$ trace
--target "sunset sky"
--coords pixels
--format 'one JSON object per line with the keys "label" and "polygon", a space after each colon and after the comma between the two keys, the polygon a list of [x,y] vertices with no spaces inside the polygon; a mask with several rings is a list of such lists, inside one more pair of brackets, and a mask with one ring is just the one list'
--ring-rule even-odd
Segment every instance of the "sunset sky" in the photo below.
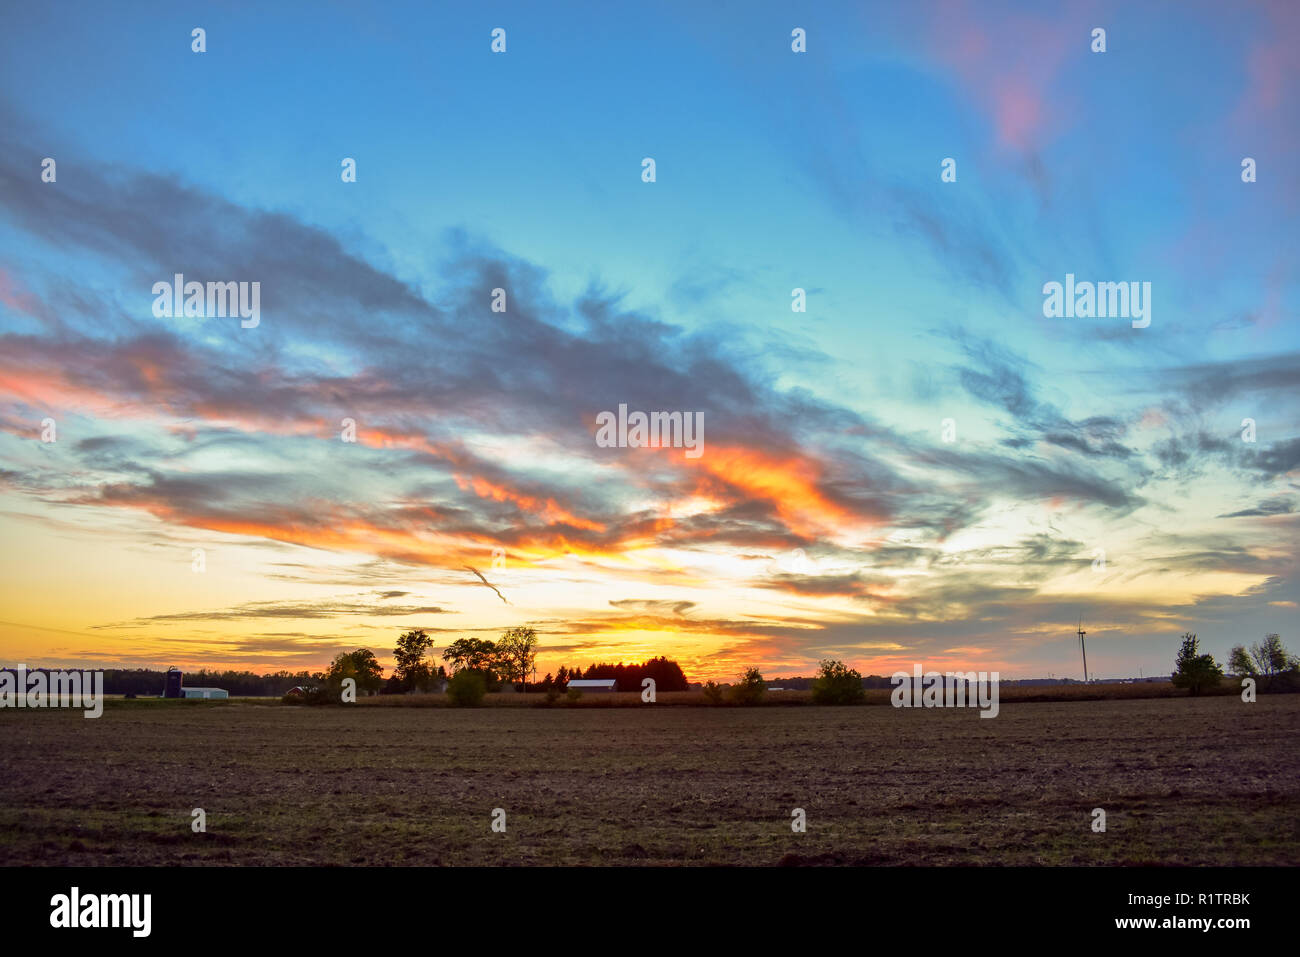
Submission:
{"label": "sunset sky", "polygon": [[[692,678],[809,674],[828,656],[870,673],[961,665],[1013,677],[1082,676],[1074,630],[1082,615],[1094,676],[1169,673],[1184,630],[1219,657],[1272,631],[1300,652],[1297,509],[1300,492],[1300,67],[1300,7],[1293,3],[818,4],[815,16],[778,4],[338,4],[7,5],[0,26],[0,664],[319,669],[340,650],[370,646],[388,667],[400,632],[421,626],[444,645],[531,624],[540,636],[539,674],[567,664],[673,656]],[[260,325],[242,329],[238,318],[155,318],[152,286],[179,273],[188,280],[261,283]],[[1043,285],[1080,280],[1151,282],[1150,327],[1121,318],[1044,318]],[[595,417],[618,408],[703,414],[704,451],[598,447]],[[1090,52],[1092,28],[1107,30],[1107,52]],[[507,53],[490,52],[494,27],[507,30]],[[206,29],[207,53],[191,52],[192,28]],[[793,28],[807,30],[807,53],[791,52]],[[341,182],[342,158],[356,159],[357,182]],[[1256,160],[1258,182],[1242,182],[1242,158]],[[940,182],[945,157],[956,159],[957,182]],[[791,312],[794,288],[806,289],[807,313]],[[657,181],[642,182],[642,158],[655,158]],[[506,289],[506,312],[490,310],[493,288]],[[41,181],[44,157],[57,160],[56,182]]]}

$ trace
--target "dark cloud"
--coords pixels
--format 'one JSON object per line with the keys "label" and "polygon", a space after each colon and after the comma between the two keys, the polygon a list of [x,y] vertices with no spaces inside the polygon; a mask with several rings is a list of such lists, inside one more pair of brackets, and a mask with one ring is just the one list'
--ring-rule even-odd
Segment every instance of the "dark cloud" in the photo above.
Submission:
{"label": "dark cloud", "polygon": [[1254,395],[1293,399],[1300,398],[1300,352],[1288,352],[1269,356],[1186,364],[1158,371],[1153,376],[1159,388],[1176,391],[1186,397],[1193,408],[1201,409],[1216,407],[1233,398]]}
{"label": "dark cloud", "polygon": [[426,614],[449,614],[447,610],[437,606],[394,606],[361,601],[326,601],[306,603],[299,601],[280,602],[262,601],[248,603],[229,609],[164,614],[135,619],[136,623],[159,621],[221,621],[278,618],[293,619],[323,619],[357,615],[384,617],[407,617]]}
{"label": "dark cloud", "polygon": [[1275,498],[1266,500],[1251,508],[1236,511],[1220,515],[1219,518],[1260,517],[1294,514],[1295,510],[1295,501],[1287,498]]}
{"label": "dark cloud", "polygon": [[1030,374],[1038,372],[1029,361],[999,344],[973,336],[960,329],[951,334],[967,356],[970,363],[955,369],[958,379],[965,391],[978,400],[1003,409],[1013,417],[1007,426],[1012,435],[1003,441],[1009,448],[1023,448],[1042,442],[1090,457],[1118,459],[1129,459],[1135,451],[1120,441],[1128,431],[1128,423],[1110,416],[1094,416],[1077,421],[1067,418],[1054,405],[1040,400],[1030,381]]}
{"label": "dark cloud", "polygon": [[682,616],[695,607],[696,603],[691,601],[644,600],[631,599],[610,600],[609,604],[613,607],[644,612],[659,614],[670,612],[675,615]]}

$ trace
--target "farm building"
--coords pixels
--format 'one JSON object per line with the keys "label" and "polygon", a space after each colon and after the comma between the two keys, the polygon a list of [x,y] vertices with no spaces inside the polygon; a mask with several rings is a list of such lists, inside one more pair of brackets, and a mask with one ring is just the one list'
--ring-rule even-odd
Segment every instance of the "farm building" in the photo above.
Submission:
{"label": "farm building", "polygon": [[213,688],[184,687],[182,690],[183,697],[189,699],[193,698],[210,699],[226,699],[230,696],[226,690]]}
{"label": "farm building", "polygon": [[616,689],[616,679],[577,679],[575,680],[569,680],[567,684],[567,689],[577,689],[585,691],[602,692],[614,692]]}
{"label": "farm building", "polygon": [[225,699],[229,697],[228,692],[222,689],[211,688],[183,687],[183,672],[175,667],[170,667],[166,673],[163,697],[168,698]]}

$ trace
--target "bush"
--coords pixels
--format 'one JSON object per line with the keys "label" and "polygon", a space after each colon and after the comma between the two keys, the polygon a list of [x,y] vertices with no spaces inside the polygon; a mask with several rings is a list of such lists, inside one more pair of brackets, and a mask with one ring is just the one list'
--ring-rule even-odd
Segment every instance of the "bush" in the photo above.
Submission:
{"label": "bush", "polygon": [[758,703],[766,689],[766,684],[757,668],[750,667],[736,684],[732,685],[729,692],[731,700],[738,705],[750,705]]}
{"label": "bush", "polygon": [[721,686],[714,681],[710,680],[704,684],[702,690],[707,700],[712,704],[716,705],[722,703],[723,694],[723,690]]}
{"label": "bush", "polygon": [[283,704],[318,705],[341,704],[341,689],[333,688],[326,684],[309,684],[302,686],[301,692],[293,688],[280,699]]}
{"label": "bush", "polygon": [[457,707],[475,707],[481,704],[486,693],[486,681],[482,674],[476,671],[468,669],[462,669],[454,674],[448,684],[446,693],[451,704]]}
{"label": "bush", "polygon": [[855,670],[847,668],[842,662],[835,660],[822,660],[820,664],[819,674],[812,684],[812,700],[814,704],[827,705],[845,705],[861,703],[865,697],[861,674]]}
{"label": "bush", "polygon": [[1300,670],[1294,668],[1278,673],[1269,678],[1265,690],[1272,693],[1300,693]]}
{"label": "bush", "polygon": [[575,688],[569,688],[566,693],[566,697],[569,703],[576,703],[581,699],[582,695],[581,689]]}
{"label": "bush", "polygon": [[341,683],[329,681],[323,673],[317,673],[312,675],[299,686],[288,691],[280,698],[283,704],[296,704],[316,706],[342,704]]}

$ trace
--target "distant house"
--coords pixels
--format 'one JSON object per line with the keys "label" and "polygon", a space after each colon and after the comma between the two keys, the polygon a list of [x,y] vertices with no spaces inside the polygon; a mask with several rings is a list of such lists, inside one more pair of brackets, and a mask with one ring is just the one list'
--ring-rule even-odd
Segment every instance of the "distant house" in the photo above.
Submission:
{"label": "distant house", "polygon": [[229,695],[226,690],[213,688],[185,687],[182,690],[183,697],[187,699],[195,698],[200,699],[228,699]]}
{"label": "distant house", "polygon": [[567,681],[567,689],[577,689],[585,691],[608,692],[612,692],[616,691],[617,684],[615,679],[577,679]]}

